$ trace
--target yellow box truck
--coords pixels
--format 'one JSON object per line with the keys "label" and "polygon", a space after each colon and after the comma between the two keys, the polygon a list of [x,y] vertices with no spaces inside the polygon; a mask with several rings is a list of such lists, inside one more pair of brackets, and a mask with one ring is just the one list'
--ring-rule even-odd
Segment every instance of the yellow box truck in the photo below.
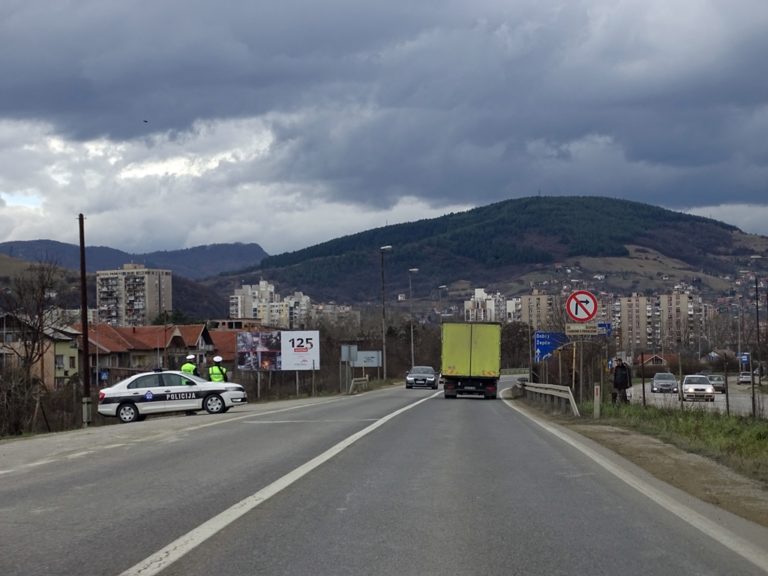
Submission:
{"label": "yellow box truck", "polygon": [[482,395],[487,399],[496,399],[498,382],[500,374],[501,337],[501,325],[497,323],[484,323],[442,323],[442,336],[441,375],[443,380],[444,398],[455,398],[460,394]]}

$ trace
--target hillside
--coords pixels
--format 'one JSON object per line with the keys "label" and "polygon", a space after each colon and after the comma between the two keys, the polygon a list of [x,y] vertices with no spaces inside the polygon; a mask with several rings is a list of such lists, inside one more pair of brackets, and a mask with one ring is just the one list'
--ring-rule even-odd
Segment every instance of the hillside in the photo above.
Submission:
{"label": "hillside", "polygon": [[[86,270],[91,273],[101,270],[120,269],[125,263],[141,263],[149,268],[170,269],[174,275],[192,279],[199,279],[248,266],[257,265],[267,254],[258,244],[229,243],[231,244],[215,244],[170,251],[159,251],[141,254],[128,253],[108,247],[96,246],[86,246]],[[35,240],[33,241],[14,241],[0,243],[0,253],[16,259],[31,262],[45,261],[52,262],[64,268],[80,271],[80,246],[48,240]]]}
{"label": "hillside", "polygon": [[692,216],[641,203],[598,197],[534,197],[504,201],[464,212],[421,221],[388,226],[340,238],[294,252],[267,257],[259,265],[204,281],[222,295],[242,284],[256,283],[262,278],[276,284],[282,296],[299,289],[317,301],[374,302],[381,297],[381,245],[394,246],[385,256],[385,272],[388,291],[408,292],[408,268],[420,268],[412,277],[414,293],[433,294],[439,284],[457,288],[470,286],[501,290],[510,295],[528,292],[532,282],[551,276],[556,264],[577,265],[582,272],[605,273],[604,289],[621,291],[662,289],[676,279],[694,279],[714,294],[724,289],[723,275],[732,274],[747,263],[751,254],[765,250],[767,238],[745,234],[735,227],[707,218]]}
{"label": "hillside", "polygon": [[[420,221],[388,226],[339,238],[297,251],[268,257],[257,244],[220,244],[183,250],[134,255],[104,247],[88,247],[86,256],[89,271],[116,268],[131,261],[174,271],[174,308],[191,318],[203,319],[226,316],[228,296],[241,284],[255,284],[262,279],[272,282],[283,297],[299,290],[317,301],[376,305],[381,300],[381,246],[390,244],[394,248],[385,254],[385,279],[389,297],[409,291],[409,268],[420,268],[412,277],[413,296],[422,299],[438,299],[438,285],[449,287],[442,295],[454,301],[468,297],[472,289],[480,287],[510,296],[530,293],[531,287],[545,287],[551,282],[585,283],[596,289],[623,294],[672,289],[679,281],[694,284],[711,297],[733,289],[728,277],[735,278],[741,269],[767,264],[750,257],[768,252],[768,237],[746,234],[734,227],[711,219],[692,216],[645,204],[599,197],[534,197],[505,201],[460,213]],[[0,281],[27,264],[1,255],[6,252],[28,261],[52,260],[71,270],[79,270],[79,251],[76,246],[49,241],[0,243]]]}

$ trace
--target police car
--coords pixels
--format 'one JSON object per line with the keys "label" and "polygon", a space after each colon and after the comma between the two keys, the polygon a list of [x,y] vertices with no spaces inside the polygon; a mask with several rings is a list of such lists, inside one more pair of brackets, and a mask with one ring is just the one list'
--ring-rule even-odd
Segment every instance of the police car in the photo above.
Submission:
{"label": "police car", "polygon": [[99,390],[98,413],[105,416],[117,417],[124,423],[143,420],[146,415],[182,411],[194,411],[204,409],[210,414],[225,413],[231,406],[247,403],[247,397],[244,387],[238,384],[227,382],[210,382],[200,377],[179,371],[157,371],[136,374],[112,386]]}

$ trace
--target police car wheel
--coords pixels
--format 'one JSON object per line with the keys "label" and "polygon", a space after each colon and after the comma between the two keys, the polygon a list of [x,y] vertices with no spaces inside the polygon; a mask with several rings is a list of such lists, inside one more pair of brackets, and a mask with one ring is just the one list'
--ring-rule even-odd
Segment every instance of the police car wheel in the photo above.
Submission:
{"label": "police car wheel", "polygon": [[225,405],[223,400],[218,394],[213,394],[206,397],[203,404],[206,411],[210,414],[216,414],[224,412]]}
{"label": "police car wheel", "polygon": [[118,407],[117,413],[119,420],[123,423],[130,423],[139,420],[140,416],[138,410],[135,405],[131,403],[126,403],[128,404],[123,404]]}

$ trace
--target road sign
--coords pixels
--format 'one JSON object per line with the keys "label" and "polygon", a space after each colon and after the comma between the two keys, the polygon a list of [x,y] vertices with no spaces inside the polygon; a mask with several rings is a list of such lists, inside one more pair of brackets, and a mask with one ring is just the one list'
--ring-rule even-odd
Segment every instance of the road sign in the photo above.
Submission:
{"label": "road sign", "polygon": [[594,323],[570,323],[566,324],[566,335],[571,336],[593,336],[599,334],[598,325]]}
{"label": "road sign", "polygon": [[571,319],[577,322],[588,322],[596,316],[598,309],[598,304],[596,296],[589,291],[580,290],[574,292],[569,295],[566,301],[566,311]]}
{"label": "road sign", "polygon": [[612,322],[598,322],[597,325],[598,329],[598,333],[602,335],[611,336],[612,334]]}
{"label": "road sign", "polygon": [[549,332],[535,331],[535,361],[539,362],[551,356],[552,352],[569,341],[567,337],[563,332]]}

